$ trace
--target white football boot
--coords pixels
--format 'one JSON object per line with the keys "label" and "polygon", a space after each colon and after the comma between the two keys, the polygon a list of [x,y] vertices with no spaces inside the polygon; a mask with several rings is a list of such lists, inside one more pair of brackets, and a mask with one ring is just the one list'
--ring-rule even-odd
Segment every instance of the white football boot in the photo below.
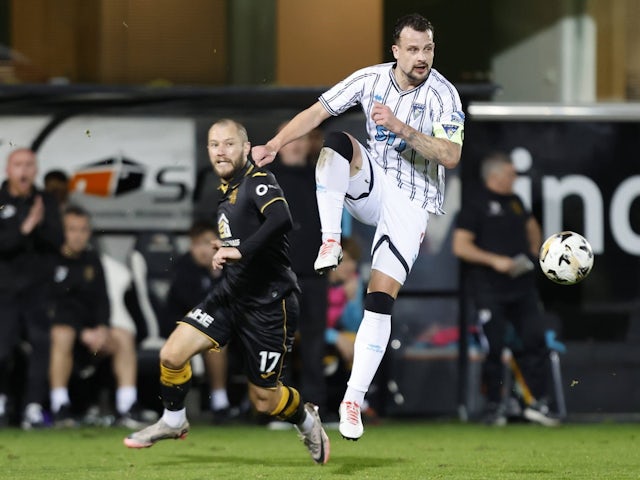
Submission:
{"label": "white football boot", "polygon": [[133,433],[124,439],[124,444],[130,448],[146,448],[150,447],[158,441],[166,439],[184,439],[187,435],[189,431],[189,422],[185,419],[182,425],[177,428],[172,428],[160,418],[157,422],[139,431]]}
{"label": "white football boot", "polygon": [[330,239],[323,242],[321,246],[317,257],[314,263],[314,270],[320,274],[324,274],[326,271],[335,269],[341,261],[343,257],[342,248],[339,242],[332,239]]}
{"label": "white football boot", "polygon": [[344,401],[340,403],[339,414],[340,419],[339,424],[339,431],[345,439],[356,441],[363,435],[364,429],[361,417],[361,407],[355,402]]}

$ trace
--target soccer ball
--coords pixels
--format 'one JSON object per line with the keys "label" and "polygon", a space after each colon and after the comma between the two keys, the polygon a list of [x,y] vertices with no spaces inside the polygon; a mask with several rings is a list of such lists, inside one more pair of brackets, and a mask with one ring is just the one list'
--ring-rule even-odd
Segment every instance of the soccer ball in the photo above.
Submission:
{"label": "soccer ball", "polygon": [[542,270],[546,277],[558,284],[572,285],[582,281],[589,273],[593,267],[594,257],[591,246],[587,240],[581,235],[571,231],[564,231],[552,235],[545,240],[540,250],[539,261]]}

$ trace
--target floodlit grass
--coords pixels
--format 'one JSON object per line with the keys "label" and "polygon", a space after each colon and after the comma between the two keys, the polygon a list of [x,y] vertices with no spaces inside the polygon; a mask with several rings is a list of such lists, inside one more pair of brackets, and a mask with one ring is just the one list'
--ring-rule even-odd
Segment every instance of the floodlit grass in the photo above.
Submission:
{"label": "floodlit grass", "polygon": [[640,479],[639,428],[637,424],[571,424],[552,429],[526,424],[492,428],[479,425],[435,422],[388,422],[383,425],[369,427],[359,442],[347,442],[334,430],[327,431],[332,441],[331,458],[326,466],[315,465],[293,431],[271,431],[259,426],[214,427],[207,425],[194,425],[187,439],[182,441],[166,440],[149,449],[131,450],[123,446],[122,439],[128,432],[123,429],[84,428],[73,430],[46,430],[25,432],[12,428],[0,431],[0,479],[54,480],[169,479],[192,480],[219,479],[416,479],[544,479]]}

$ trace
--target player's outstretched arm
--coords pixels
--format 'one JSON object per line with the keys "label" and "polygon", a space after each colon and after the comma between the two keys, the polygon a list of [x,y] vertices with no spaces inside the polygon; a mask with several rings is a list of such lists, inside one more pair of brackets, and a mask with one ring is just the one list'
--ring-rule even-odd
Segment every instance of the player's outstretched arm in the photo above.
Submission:
{"label": "player's outstretched arm", "polygon": [[308,133],[323,122],[330,115],[320,103],[316,102],[310,107],[296,115],[282,130],[265,145],[257,145],[252,148],[251,155],[254,162],[259,166],[263,166],[272,162],[280,148],[290,142]]}

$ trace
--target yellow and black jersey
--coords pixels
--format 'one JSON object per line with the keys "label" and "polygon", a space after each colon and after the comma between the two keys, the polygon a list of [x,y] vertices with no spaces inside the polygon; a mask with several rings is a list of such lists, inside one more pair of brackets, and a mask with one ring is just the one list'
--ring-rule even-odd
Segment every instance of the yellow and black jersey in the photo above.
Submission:
{"label": "yellow and black jersey", "polygon": [[214,287],[211,299],[221,306],[237,302],[249,306],[265,305],[279,300],[293,290],[299,290],[296,277],[291,268],[287,233],[292,227],[291,214],[281,188],[273,174],[267,170],[256,167],[253,163],[247,162],[246,166],[229,181],[221,185],[222,195],[218,208],[217,215],[218,234],[224,245],[238,248],[243,258],[238,262],[225,264],[221,281]]}

